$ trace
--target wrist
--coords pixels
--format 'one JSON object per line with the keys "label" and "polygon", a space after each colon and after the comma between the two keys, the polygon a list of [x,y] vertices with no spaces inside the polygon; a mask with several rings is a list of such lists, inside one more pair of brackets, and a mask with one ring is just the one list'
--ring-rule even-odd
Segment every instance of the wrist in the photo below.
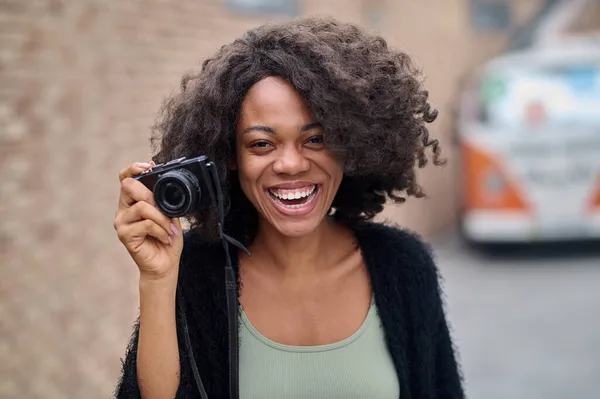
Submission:
{"label": "wrist", "polygon": [[168,279],[159,279],[153,278],[147,279],[141,278],[139,284],[139,300],[140,324],[146,325],[149,323],[152,325],[158,321],[162,323],[166,321],[171,322],[175,316],[176,312],[176,306],[177,280],[172,278]]}
{"label": "wrist", "polygon": [[158,276],[154,274],[140,274],[139,284],[140,292],[147,291],[172,291],[176,290],[177,285],[178,275],[177,271],[174,271]]}

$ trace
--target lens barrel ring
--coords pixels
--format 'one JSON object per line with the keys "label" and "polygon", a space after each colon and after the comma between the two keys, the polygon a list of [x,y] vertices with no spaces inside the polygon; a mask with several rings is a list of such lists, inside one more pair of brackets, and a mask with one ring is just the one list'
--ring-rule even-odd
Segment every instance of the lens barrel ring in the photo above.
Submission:
{"label": "lens barrel ring", "polygon": [[193,211],[198,205],[200,198],[200,186],[197,177],[188,170],[182,168],[169,171],[160,176],[155,185],[154,190],[154,199],[159,209],[166,215],[170,217],[181,217]]}

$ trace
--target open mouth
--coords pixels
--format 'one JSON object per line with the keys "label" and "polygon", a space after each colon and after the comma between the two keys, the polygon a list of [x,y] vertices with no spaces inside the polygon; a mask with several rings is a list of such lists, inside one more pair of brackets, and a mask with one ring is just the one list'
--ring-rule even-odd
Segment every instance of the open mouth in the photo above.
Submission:
{"label": "open mouth", "polygon": [[316,196],[319,190],[319,185],[311,185],[295,189],[282,189],[272,188],[268,189],[270,197],[279,205],[287,209],[293,210],[294,209],[300,209],[309,205],[310,205]]}

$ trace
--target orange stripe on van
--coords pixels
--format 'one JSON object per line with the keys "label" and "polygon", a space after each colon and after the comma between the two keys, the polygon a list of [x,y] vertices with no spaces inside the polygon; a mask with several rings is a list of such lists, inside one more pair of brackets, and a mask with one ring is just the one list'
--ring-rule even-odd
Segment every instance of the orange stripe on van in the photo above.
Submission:
{"label": "orange stripe on van", "polygon": [[590,209],[592,210],[596,210],[600,209],[600,176],[597,180],[597,182],[595,190],[590,200]]}
{"label": "orange stripe on van", "polygon": [[[493,155],[474,145],[469,143],[464,142],[461,144],[462,160],[462,169],[464,185],[464,205],[466,209],[495,210],[529,211],[530,207],[524,199],[522,194],[515,184],[503,170],[501,164]],[[486,187],[486,179],[489,179],[493,174],[502,187],[496,190]]]}

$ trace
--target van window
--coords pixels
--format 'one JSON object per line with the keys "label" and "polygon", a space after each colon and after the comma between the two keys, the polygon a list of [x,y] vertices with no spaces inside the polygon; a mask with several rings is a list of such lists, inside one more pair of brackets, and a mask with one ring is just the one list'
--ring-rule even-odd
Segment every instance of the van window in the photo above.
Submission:
{"label": "van window", "polygon": [[516,129],[531,128],[584,128],[589,127],[597,130],[600,124],[600,65],[577,65],[573,66],[513,71],[486,77],[480,88],[480,99],[485,120],[479,121],[500,128]]}

